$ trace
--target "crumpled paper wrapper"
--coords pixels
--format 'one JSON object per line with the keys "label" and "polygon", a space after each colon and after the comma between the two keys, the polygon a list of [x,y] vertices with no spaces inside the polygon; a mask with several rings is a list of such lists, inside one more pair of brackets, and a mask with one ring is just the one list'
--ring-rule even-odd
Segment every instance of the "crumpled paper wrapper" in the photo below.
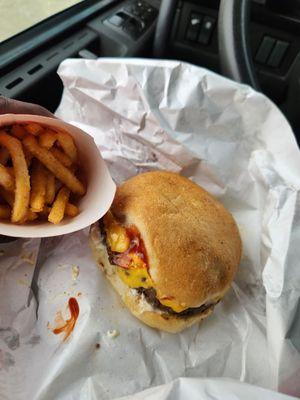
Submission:
{"label": "crumpled paper wrapper", "polygon": [[[252,400],[255,398],[262,400],[291,400],[293,397],[288,396],[247,384],[228,379],[204,378],[179,378],[168,384],[158,386],[154,388],[147,389],[135,395],[134,400],[172,400],[177,399],[200,400],[221,400],[225,399],[234,400],[238,399],[247,400]],[[119,400],[129,400],[133,399],[133,396],[126,396]]]}
{"label": "crumpled paper wrapper", "polygon": [[[4,399],[64,400],[75,399],[139,399],[195,398],[195,393],[203,393],[203,399],[231,399],[233,393],[247,393],[249,398],[272,399],[286,399],[283,395],[242,384],[238,381],[293,395],[300,395],[299,314],[300,271],[299,267],[300,219],[299,185],[300,157],[290,126],[275,106],[265,97],[246,86],[237,84],[201,68],[174,61],[101,59],[95,60],[66,60],[58,70],[65,88],[57,116],[79,127],[93,136],[117,184],[138,173],[161,168],[181,173],[200,184],[217,197],[233,214],[239,226],[243,242],[243,258],[232,288],[208,319],[175,336],[151,329],[136,320],[123,305],[93,261],[89,250],[87,229],[67,236],[38,240],[20,240],[0,246],[1,253],[0,264],[0,397]],[[53,334],[58,319],[69,319],[68,300],[76,297],[80,311],[72,334],[64,342],[64,334]],[[180,377],[195,378],[175,380]],[[136,394],[148,388],[146,393]]]}

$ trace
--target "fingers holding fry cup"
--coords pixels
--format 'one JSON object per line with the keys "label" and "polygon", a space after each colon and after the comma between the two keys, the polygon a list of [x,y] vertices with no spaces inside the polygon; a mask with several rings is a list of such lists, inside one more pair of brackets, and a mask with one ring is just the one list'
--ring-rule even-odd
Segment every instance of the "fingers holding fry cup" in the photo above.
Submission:
{"label": "fingers holding fry cup", "polygon": [[0,146],[9,157],[5,165],[0,163],[0,190],[4,202],[0,216],[0,234],[15,237],[50,237],[74,232],[89,226],[104,215],[109,208],[113,200],[116,188],[98,149],[92,137],[78,128],[57,119],[31,115],[23,115],[7,114],[0,116]]}

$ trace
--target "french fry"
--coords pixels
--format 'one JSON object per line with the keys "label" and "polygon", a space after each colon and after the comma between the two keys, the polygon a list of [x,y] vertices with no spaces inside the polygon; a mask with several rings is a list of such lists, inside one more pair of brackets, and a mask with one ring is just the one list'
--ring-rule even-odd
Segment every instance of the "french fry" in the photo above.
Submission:
{"label": "french fry", "polygon": [[57,133],[49,129],[46,130],[46,131],[39,136],[39,142],[40,146],[44,147],[48,149],[52,148],[57,138]]}
{"label": "french fry", "polygon": [[48,216],[51,210],[51,207],[45,205],[43,209],[39,214],[41,216],[45,219],[48,219]]}
{"label": "french fry", "polygon": [[57,132],[57,140],[67,156],[71,159],[72,163],[75,163],[77,159],[77,150],[73,139],[71,135],[65,132]]}
{"label": "french fry", "polygon": [[[14,201],[14,193],[6,190],[2,187],[0,185],[0,194],[1,198],[3,198],[10,207],[11,208],[13,207]],[[24,218],[19,222],[22,223],[23,223],[27,221],[32,221],[38,218],[38,214],[33,212],[29,209],[28,209],[26,214]]]}
{"label": "french fry", "polygon": [[52,204],[54,200],[56,192],[55,183],[55,176],[49,171],[47,171],[47,175],[46,190],[46,204]]}
{"label": "french fry", "polygon": [[14,179],[14,171],[13,167],[6,167],[7,172],[8,172],[13,179]]}
{"label": "french fry", "polygon": [[23,148],[24,153],[26,162],[28,168],[30,167],[32,159],[33,159],[33,155],[25,148]]}
{"label": "french fry", "polygon": [[56,193],[60,190],[63,185],[61,181],[60,183],[60,181],[56,179],[55,182],[55,193]]}
{"label": "french fry", "polygon": [[6,132],[2,131],[0,133],[0,144],[8,149],[11,156],[14,170],[15,174],[15,198],[11,218],[12,222],[18,222],[22,220],[25,216],[27,212],[30,198],[30,180],[27,166],[21,142],[17,139],[9,135]]}
{"label": "french fry", "polygon": [[[0,194],[1,198],[3,198],[10,207],[11,208],[13,207],[14,201],[14,194],[13,192],[9,192],[2,187],[0,185]],[[28,209],[26,214],[25,217],[19,222],[23,223],[27,221],[32,221],[36,219],[37,219],[38,215],[39,214],[35,213],[29,209]]]}
{"label": "french fry", "polygon": [[34,161],[31,174],[31,186],[30,207],[31,211],[36,212],[40,212],[43,210],[46,198],[46,191],[47,177],[45,169],[43,165],[39,161],[35,160]]}
{"label": "french fry", "polygon": [[85,193],[85,188],[83,184],[77,179],[75,175],[71,172],[60,162],[53,156],[50,151],[40,146],[34,136],[29,135],[23,140],[23,144],[33,155],[35,157],[43,164],[63,183],[74,193],[82,195]]}
{"label": "french fry", "polygon": [[25,125],[25,128],[27,132],[35,136],[39,135],[40,134],[44,131],[44,128],[40,125],[37,123],[33,122]]}
{"label": "french fry", "polygon": [[0,194],[1,198],[3,198],[9,205],[12,209],[14,202],[14,194],[13,192],[9,192],[4,189],[4,188],[0,186]]}
{"label": "french fry", "polygon": [[11,215],[11,210],[10,206],[6,205],[0,204],[0,219],[9,219]]}
{"label": "french fry", "polygon": [[10,157],[10,155],[8,149],[4,147],[1,147],[0,150],[0,163],[5,166],[7,163]]}
{"label": "french fry", "polygon": [[80,170],[77,163],[77,149],[71,135],[66,132],[57,131],[38,123],[12,124],[0,130],[0,219],[9,219],[15,223],[24,223],[33,221],[37,219],[44,220],[57,224],[66,216],[73,218],[79,214],[79,208],[74,204],[68,202],[71,192],[75,194],[74,200],[80,195],[85,194],[86,189],[84,184],[81,180]]}
{"label": "french fry", "polygon": [[11,133],[16,137],[19,139],[21,139],[27,135],[27,132],[24,126],[15,124],[11,127]]}
{"label": "french fry", "polygon": [[65,214],[68,216],[73,218],[74,217],[78,215],[79,214],[79,210],[78,207],[70,203],[69,202],[66,206],[65,210]]}
{"label": "french fry", "polygon": [[56,224],[60,223],[64,216],[66,205],[67,205],[70,194],[70,190],[66,187],[62,187],[58,193],[52,207],[48,217],[48,221],[54,224]]}
{"label": "french fry", "polygon": [[28,210],[27,215],[26,217],[28,221],[32,221],[38,218],[38,214],[30,210]]}
{"label": "french fry", "polygon": [[57,160],[58,160],[66,167],[70,167],[72,164],[72,160],[69,158],[70,157],[58,149],[57,148],[53,148],[50,150]]}
{"label": "french fry", "polygon": [[22,221],[19,221],[22,223],[31,222],[37,219],[38,217],[38,213],[36,213],[29,209],[30,210],[28,210],[26,215]]}
{"label": "french fry", "polygon": [[4,187],[5,189],[9,191],[13,191],[15,186],[14,178],[13,175],[9,169],[1,164],[0,165],[0,185]]}

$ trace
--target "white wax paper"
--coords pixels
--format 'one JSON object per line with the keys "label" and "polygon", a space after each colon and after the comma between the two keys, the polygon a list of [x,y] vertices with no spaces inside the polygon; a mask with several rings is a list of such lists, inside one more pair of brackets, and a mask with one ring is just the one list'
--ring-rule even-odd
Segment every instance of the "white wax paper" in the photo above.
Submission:
{"label": "white wax paper", "polygon": [[252,400],[256,398],[260,400],[290,400],[294,398],[271,391],[247,384],[227,379],[199,378],[180,378],[171,382],[171,383],[148,389],[137,394],[134,397],[130,396],[123,397],[119,400],[183,400],[185,399],[192,400]]}
{"label": "white wax paper", "polygon": [[[94,137],[117,183],[140,172],[161,168],[182,173],[203,186],[217,197],[233,214],[239,226],[243,242],[243,258],[232,288],[210,317],[180,334],[170,335],[149,328],[132,317],[93,262],[88,245],[88,229],[61,237],[43,239],[40,246],[38,240],[21,240],[0,246],[4,253],[0,259],[0,399],[73,400],[116,399],[126,395],[128,399],[215,399],[256,398],[269,400],[284,397],[275,393],[241,384],[237,381],[300,396],[300,326],[299,321],[300,261],[300,214],[299,189],[300,155],[290,127],[278,109],[265,97],[246,86],[234,83],[206,70],[185,63],[150,60],[101,59],[94,60],[66,60],[58,69],[65,88],[57,116],[83,129]],[[65,342],[62,335],[54,335],[55,317],[58,310],[68,319],[67,305],[69,297],[76,297],[81,310],[72,335]],[[141,394],[133,394],[165,383],[169,384]],[[26,261],[22,257],[24,251],[34,254]],[[39,248],[39,254],[35,271],[32,264]],[[113,339],[108,330],[116,330],[119,335]],[[195,378],[175,380],[180,377]]]}

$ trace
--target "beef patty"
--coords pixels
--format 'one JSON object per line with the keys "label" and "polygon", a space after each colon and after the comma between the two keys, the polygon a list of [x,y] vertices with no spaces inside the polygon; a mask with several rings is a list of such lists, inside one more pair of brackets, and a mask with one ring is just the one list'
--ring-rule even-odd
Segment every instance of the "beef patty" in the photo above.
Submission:
{"label": "beef patty", "polygon": [[146,288],[141,287],[136,289],[137,290],[139,294],[143,294],[148,303],[152,305],[153,307],[162,311],[167,314],[181,318],[188,318],[195,315],[198,315],[204,312],[209,309],[212,309],[217,303],[217,302],[213,304],[204,304],[198,307],[193,308],[189,308],[180,312],[176,312],[170,307],[161,304],[156,295],[156,292],[154,288],[150,288],[146,289]]}

